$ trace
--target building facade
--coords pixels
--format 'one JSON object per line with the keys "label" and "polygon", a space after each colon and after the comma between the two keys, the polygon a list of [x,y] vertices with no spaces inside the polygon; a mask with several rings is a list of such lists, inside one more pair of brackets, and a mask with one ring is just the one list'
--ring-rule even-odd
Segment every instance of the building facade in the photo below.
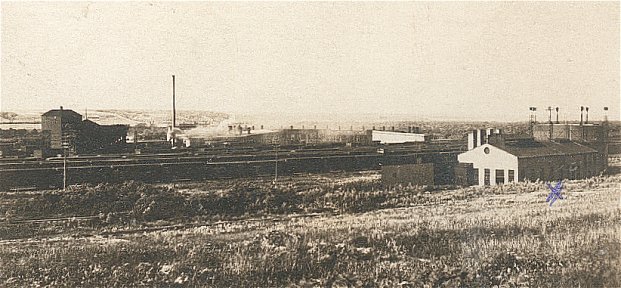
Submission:
{"label": "building facade", "polygon": [[519,139],[507,140],[502,134],[490,134],[482,141],[469,146],[470,150],[457,156],[460,163],[472,165],[471,172],[478,181],[470,184],[483,186],[488,185],[498,185],[512,182],[528,180],[556,181],[564,179],[580,179],[598,175],[605,170],[607,161],[599,151],[582,143],[562,139],[553,141],[537,141],[533,139]]}
{"label": "building facade", "polygon": [[378,142],[381,144],[397,144],[419,142],[425,142],[427,139],[425,134],[390,131],[384,131],[372,130],[372,138],[371,136],[373,142]]}
{"label": "building facade", "polygon": [[41,123],[42,131],[49,131],[50,135],[50,144],[49,148],[54,149],[63,149],[63,146],[70,147],[75,147],[75,143],[76,133],[82,121],[82,116],[72,110],[64,109],[61,105],[60,109],[53,109],[41,115]]}

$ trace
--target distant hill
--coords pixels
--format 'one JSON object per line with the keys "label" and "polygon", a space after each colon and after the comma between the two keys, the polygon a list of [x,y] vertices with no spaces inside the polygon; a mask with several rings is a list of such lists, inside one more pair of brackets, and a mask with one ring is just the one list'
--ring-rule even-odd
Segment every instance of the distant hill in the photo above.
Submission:
{"label": "distant hill", "polygon": [[[118,124],[124,124],[133,126],[141,124],[160,126],[166,126],[171,124],[172,120],[172,116],[169,110],[150,111],[144,110],[96,110],[80,111],[73,109],[84,117],[103,125]],[[177,111],[177,123],[196,123],[204,125],[217,125],[230,117],[225,113],[205,111]],[[46,111],[6,111],[0,113],[0,123],[3,124],[19,122],[28,122],[39,123],[41,119],[41,115]]]}

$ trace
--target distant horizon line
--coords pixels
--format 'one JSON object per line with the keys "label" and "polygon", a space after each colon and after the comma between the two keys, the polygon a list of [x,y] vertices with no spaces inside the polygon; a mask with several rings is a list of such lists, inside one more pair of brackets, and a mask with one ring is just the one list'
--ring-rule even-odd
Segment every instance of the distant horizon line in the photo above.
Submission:
{"label": "distant horizon line", "polygon": [[[237,117],[242,116],[274,116],[279,115],[283,118],[294,117],[298,117],[297,121],[316,121],[319,119],[302,119],[306,116],[335,116],[339,120],[358,121],[361,119],[342,119],[354,116],[373,116],[380,119],[365,119],[369,121],[439,121],[454,122],[458,121],[475,123],[480,122],[521,123],[530,121],[525,116],[524,119],[511,119],[503,120],[493,119],[471,118],[464,116],[451,116],[404,113],[354,112],[343,112],[339,113],[321,112],[296,112],[282,111],[276,112],[272,111],[252,112],[230,112],[213,110],[193,109],[177,109],[177,112],[200,112],[219,113]],[[172,113],[170,109],[131,109],[109,108],[99,108],[95,109],[88,109],[89,112],[125,111],[154,112],[167,112]],[[42,113],[54,109],[59,109],[60,105],[56,108],[48,109],[28,109],[0,110],[0,112],[6,113],[10,112],[33,113]],[[559,120],[560,123],[579,123],[580,119],[568,120]],[[621,119],[612,118],[609,116],[608,122],[619,122]],[[598,123],[603,122],[603,119],[592,119],[590,123]],[[80,109],[74,109],[71,107],[63,108],[75,111],[80,113]],[[412,119],[393,119],[397,117],[407,117]],[[538,123],[547,123],[548,121],[538,121]],[[6,123],[3,118],[3,123]]]}

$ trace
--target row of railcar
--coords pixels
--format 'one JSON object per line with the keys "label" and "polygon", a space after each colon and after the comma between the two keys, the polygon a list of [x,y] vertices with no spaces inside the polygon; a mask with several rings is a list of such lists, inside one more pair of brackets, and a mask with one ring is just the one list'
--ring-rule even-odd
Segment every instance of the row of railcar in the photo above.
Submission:
{"label": "row of railcar", "polygon": [[[437,167],[441,172],[443,163],[456,162],[456,156],[461,150],[452,147],[412,146],[403,145],[387,147],[379,149],[373,146],[365,147],[335,147],[313,148],[278,147],[268,150],[253,151],[249,149],[240,149],[224,153],[220,151],[184,152],[142,155],[116,155],[68,157],[66,167],[68,184],[115,182],[132,180],[152,183],[177,181],[182,179],[193,180],[250,177],[275,174],[277,169],[279,175],[297,173],[318,173],[334,171],[355,171],[380,169],[381,165],[439,162]],[[41,189],[62,187],[65,160],[61,157],[55,157],[45,160],[24,160],[20,162],[0,162],[0,191],[26,187]]]}

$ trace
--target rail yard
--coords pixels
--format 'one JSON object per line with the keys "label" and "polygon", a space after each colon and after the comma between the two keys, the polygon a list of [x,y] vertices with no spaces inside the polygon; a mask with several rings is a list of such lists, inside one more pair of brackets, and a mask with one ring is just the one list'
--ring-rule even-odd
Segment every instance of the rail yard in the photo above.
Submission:
{"label": "rail yard", "polygon": [[451,145],[403,145],[391,147],[385,149],[372,146],[366,147],[340,147],[312,148],[296,146],[280,147],[241,147],[221,149],[206,149],[173,153],[110,155],[86,155],[67,157],[52,157],[45,159],[5,159],[0,162],[0,174],[3,180],[0,184],[0,189],[55,188],[62,187],[64,174],[67,175],[67,184],[118,182],[133,180],[153,183],[227,178],[245,178],[255,176],[273,176],[312,172],[379,170],[384,165],[416,163],[416,161],[436,161],[445,155],[454,156],[462,150],[461,144],[456,143]]}

